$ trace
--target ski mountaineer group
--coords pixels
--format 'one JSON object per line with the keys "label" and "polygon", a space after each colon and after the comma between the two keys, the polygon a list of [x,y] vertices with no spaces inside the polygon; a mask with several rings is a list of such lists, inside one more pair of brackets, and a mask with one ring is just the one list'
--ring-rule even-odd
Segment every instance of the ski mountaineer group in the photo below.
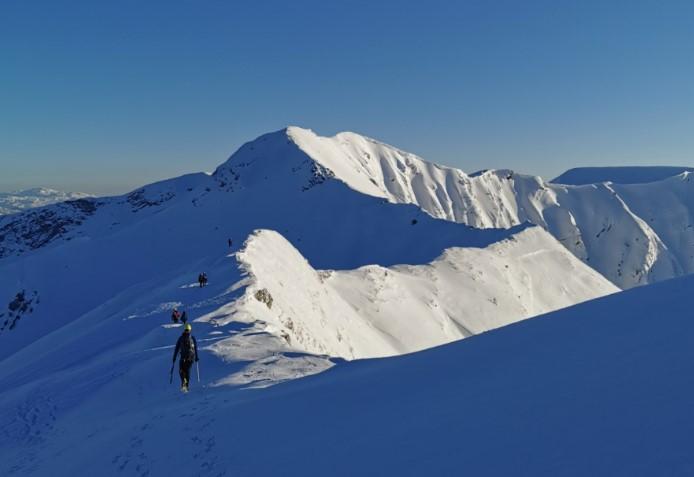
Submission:
{"label": "ski mountaineer group", "polygon": [[[190,371],[193,364],[199,362],[197,341],[192,334],[192,328],[191,324],[187,323],[187,314],[185,310],[181,313],[178,308],[174,308],[171,315],[171,319],[174,324],[181,322],[184,326],[183,332],[176,342],[170,374],[170,381],[173,381],[173,371],[177,358],[180,352],[179,369],[179,374],[181,381],[181,391],[185,393],[189,391],[190,379]],[[201,272],[198,276],[198,283],[201,288],[207,285],[208,279],[206,272]],[[233,244],[232,239],[228,238],[228,247],[231,248]],[[198,382],[199,380],[199,368],[198,370]]]}
{"label": "ski mountaineer group", "polygon": [[187,312],[183,310],[183,313],[179,312],[177,308],[174,308],[171,317],[172,322],[175,324],[179,323],[179,321],[184,324],[186,324],[187,320]]}
{"label": "ski mountaineer group", "polygon": [[[199,362],[197,341],[192,334],[192,328],[191,324],[187,323],[187,314],[185,310],[181,313],[177,308],[174,308],[171,315],[171,319],[174,324],[181,322],[184,326],[184,331],[178,339],[175,347],[170,375],[171,382],[173,378],[173,371],[177,358],[180,352],[179,369],[179,374],[181,381],[181,392],[188,392],[190,383],[190,371],[193,364]],[[207,285],[208,279],[206,272],[201,272],[198,276],[198,283],[201,288]],[[233,244],[232,239],[230,237],[227,242],[230,249]],[[198,382],[199,380],[199,369],[198,371]]]}
{"label": "ski mountaineer group", "polygon": [[[193,364],[199,362],[197,341],[192,334],[192,326],[187,322],[184,327],[184,331],[178,339],[175,348],[173,358],[173,362],[171,370],[171,376],[173,373],[173,369],[177,357],[180,351],[179,369],[179,373],[181,381],[181,392],[188,392],[190,380],[190,371]],[[198,381],[199,379],[199,370],[198,372]]]}

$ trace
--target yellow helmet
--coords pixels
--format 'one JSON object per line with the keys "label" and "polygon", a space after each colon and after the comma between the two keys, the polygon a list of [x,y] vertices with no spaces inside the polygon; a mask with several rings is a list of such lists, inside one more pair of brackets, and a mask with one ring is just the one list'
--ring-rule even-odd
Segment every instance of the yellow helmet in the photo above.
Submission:
{"label": "yellow helmet", "polygon": [[187,323],[186,324],[184,328],[185,331],[191,331],[192,329],[192,328],[191,324]]}

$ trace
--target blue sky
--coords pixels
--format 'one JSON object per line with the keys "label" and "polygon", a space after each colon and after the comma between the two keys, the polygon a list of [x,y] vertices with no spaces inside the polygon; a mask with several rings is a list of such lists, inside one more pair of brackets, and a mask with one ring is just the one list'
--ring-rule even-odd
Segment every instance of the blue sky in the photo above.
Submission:
{"label": "blue sky", "polygon": [[0,190],[42,185],[98,193],[121,192],[149,182],[189,172],[213,169],[243,142],[290,124],[308,127],[323,135],[351,130],[385,141],[430,160],[470,171],[501,167],[551,177],[572,166],[646,164],[694,165],[694,5],[690,2],[494,1],[253,1],[59,1],[3,0],[0,11]]}

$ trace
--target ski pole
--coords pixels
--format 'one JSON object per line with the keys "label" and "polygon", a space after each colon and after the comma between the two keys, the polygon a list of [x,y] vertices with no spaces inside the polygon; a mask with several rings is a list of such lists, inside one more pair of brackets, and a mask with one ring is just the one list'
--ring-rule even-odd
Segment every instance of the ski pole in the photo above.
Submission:
{"label": "ski pole", "polygon": [[173,376],[173,371],[175,363],[175,360],[172,364],[170,372],[170,384],[172,384]]}
{"label": "ski pole", "polygon": [[196,370],[197,372],[198,384],[200,381],[199,364],[196,360]]}

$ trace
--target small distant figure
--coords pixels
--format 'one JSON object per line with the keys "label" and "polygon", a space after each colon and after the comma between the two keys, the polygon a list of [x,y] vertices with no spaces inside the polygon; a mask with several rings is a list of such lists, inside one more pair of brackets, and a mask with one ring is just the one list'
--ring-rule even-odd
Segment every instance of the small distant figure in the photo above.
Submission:
{"label": "small distant figure", "polygon": [[229,238],[228,241],[228,247],[231,248],[232,248],[232,245],[233,243],[231,238]]}
{"label": "small distant figure", "polygon": [[172,311],[171,319],[173,323],[178,323],[181,318],[181,314],[176,307],[175,309],[174,307],[173,313]]}
{"label": "small distant figure", "polygon": [[180,317],[181,322],[185,325],[186,324],[188,319],[187,315],[187,311],[186,313],[185,309]]}
{"label": "small distant figure", "polygon": [[192,335],[192,325],[186,324],[183,332],[177,341],[173,357],[173,363],[175,364],[177,356],[180,350],[179,370],[179,374],[181,381],[181,392],[189,392],[190,372],[193,362],[199,362],[198,349],[196,340]]}
{"label": "small distant figure", "polygon": [[208,279],[206,273],[202,272],[204,273],[200,273],[198,277],[199,286],[202,287],[206,285],[207,285]]}

